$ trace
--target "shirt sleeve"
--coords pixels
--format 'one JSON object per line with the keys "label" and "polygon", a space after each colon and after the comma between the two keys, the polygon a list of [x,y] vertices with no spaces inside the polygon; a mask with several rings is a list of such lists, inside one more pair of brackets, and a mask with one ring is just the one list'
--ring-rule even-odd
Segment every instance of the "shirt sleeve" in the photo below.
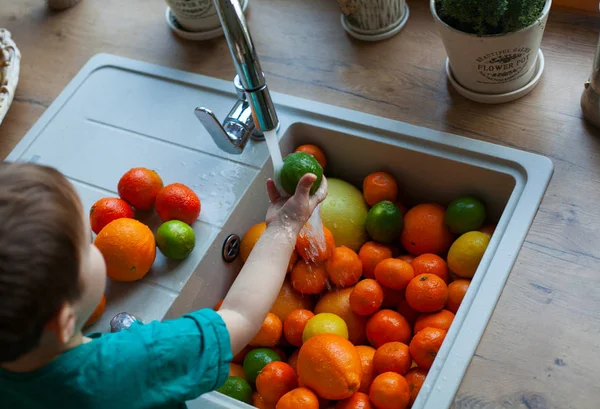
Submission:
{"label": "shirt sleeve", "polygon": [[181,318],[173,320],[133,326],[128,330],[139,332],[144,344],[139,347],[146,349],[150,363],[147,367],[149,371],[145,377],[148,384],[146,389],[147,393],[154,395],[152,401],[167,403],[188,401],[222,386],[229,374],[229,365],[232,359],[229,333],[221,316],[211,309],[204,309],[186,315]]}

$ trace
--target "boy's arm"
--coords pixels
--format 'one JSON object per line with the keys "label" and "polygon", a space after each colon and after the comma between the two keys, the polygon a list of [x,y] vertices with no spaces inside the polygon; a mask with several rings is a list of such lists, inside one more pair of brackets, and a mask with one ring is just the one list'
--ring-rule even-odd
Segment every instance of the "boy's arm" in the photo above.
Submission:
{"label": "boy's arm", "polygon": [[232,286],[218,312],[223,319],[230,334],[232,353],[235,355],[247,345],[257,333],[276,299],[284,281],[289,261],[295,245],[297,236],[317,205],[324,200],[327,193],[327,184],[325,178],[316,194],[310,197],[310,189],[316,178],[313,174],[307,174],[299,182],[294,196],[286,200],[279,195],[272,180],[267,183],[271,204],[267,217],[267,229],[261,236]]}

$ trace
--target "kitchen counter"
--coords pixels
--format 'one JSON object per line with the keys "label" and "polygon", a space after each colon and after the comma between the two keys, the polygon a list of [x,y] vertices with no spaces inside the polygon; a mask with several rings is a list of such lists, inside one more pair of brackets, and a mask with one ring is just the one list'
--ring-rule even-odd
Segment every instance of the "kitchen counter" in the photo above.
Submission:
{"label": "kitchen counter", "polygon": [[[591,70],[600,21],[595,14],[572,14],[562,8],[551,13],[542,48],[548,63],[540,85],[528,96],[518,101],[500,106],[487,106],[465,100],[450,87],[444,71],[445,50],[435,30],[426,0],[409,0],[411,15],[405,30],[391,39],[380,43],[363,43],[347,37],[340,24],[336,1],[250,0],[247,18],[271,90],[546,155],[555,163],[555,174],[493,316],[456,397],[454,408],[482,408],[575,409],[598,408],[600,393],[600,131],[582,121],[579,98]],[[10,30],[22,53],[21,79],[14,102],[0,130],[0,155],[6,156],[90,57],[105,52],[229,80],[236,74],[224,38],[195,43],[178,39],[164,23],[165,5],[161,0],[86,0],[61,14],[48,11],[41,0],[0,0],[0,26]]]}

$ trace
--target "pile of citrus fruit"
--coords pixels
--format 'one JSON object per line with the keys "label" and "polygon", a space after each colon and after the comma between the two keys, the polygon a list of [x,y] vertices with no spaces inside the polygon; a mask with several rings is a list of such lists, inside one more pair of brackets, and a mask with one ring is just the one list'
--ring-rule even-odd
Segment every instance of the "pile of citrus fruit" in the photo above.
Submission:
{"label": "pile of citrus fruit", "polygon": [[[131,169],[123,175],[118,183],[119,198],[109,197],[98,200],[90,209],[90,225],[96,236],[94,243],[102,254],[106,263],[107,275],[111,280],[127,282],[139,280],[145,276],[151,268],[155,260],[157,246],[165,257],[177,260],[186,259],[195,247],[195,234],[190,225],[199,217],[201,206],[199,198],[189,187],[176,182],[165,187],[161,178],[155,171],[142,167]],[[162,222],[155,235],[148,226],[135,218],[135,211],[147,213],[155,209]],[[92,325],[101,315],[105,308],[105,297],[85,326]]]}
{"label": "pile of citrus fruit", "polygon": [[[364,177],[362,191],[339,179],[329,178],[329,194],[322,207],[324,246],[316,255],[308,237],[299,235],[288,269],[288,276],[260,331],[245,349],[233,358],[229,377],[220,392],[262,409],[315,409],[324,408],[349,409],[403,409],[413,405],[465,295],[494,230],[492,225],[484,226],[486,211],[484,204],[475,197],[461,197],[446,206],[435,203],[421,203],[409,208],[400,201],[397,181],[390,173],[376,172]],[[267,226],[262,223],[250,228],[242,240],[241,257],[245,261]],[[326,155],[315,145],[304,145],[297,150],[313,156],[321,166],[325,167]]]}

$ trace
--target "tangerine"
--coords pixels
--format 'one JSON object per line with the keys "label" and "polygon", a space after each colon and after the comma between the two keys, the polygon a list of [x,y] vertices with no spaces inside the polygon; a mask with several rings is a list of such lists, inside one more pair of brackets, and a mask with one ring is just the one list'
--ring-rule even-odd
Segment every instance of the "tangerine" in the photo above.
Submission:
{"label": "tangerine", "polygon": [[299,349],[296,349],[290,356],[288,359],[288,364],[293,368],[297,375],[297,361],[299,353]]}
{"label": "tangerine", "polygon": [[437,255],[428,253],[416,257],[412,263],[412,268],[413,266],[415,276],[423,274],[432,274],[436,275],[444,280],[447,284],[449,280],[449,270],[446,261]]}
{"label": "tangerine", "polygon": [[284,282],[276,300],[271,308],[271,312],[279,317],[282,322],[284,322],[288,315],[294,311],[300,309],[313,310],[314,302],[311,297],[305,297],[293,289],[293,287],[288,278]]}
{"label": "tangerine", "polygon": [[373,347],[369,346],[361,346],[363,345],[355,347],[361,361],[361,367],[362,371],[361,378],[361,383],[359,388],[359,392],[368,393],[370,387],[372,382],[376,375],[373,363],[373,359],[376,351]]}
{"label": "tangerine", "polygon": [[343,246],[335,249],[332,257],[327,260],[326,265],[326,270],[332,284],[339,287],[347,287],[352,286],[357,283],[362,275],[362,263],[356,253],[352,250]]}
{"label": "tangerine", "polygon": [[308,310],[303,309],[299,309],[294,311],[288,315],[284,322],[283,327],[283,332],[286,340],[292,345],[298,347],[302,346],[302,335],[305,327],[309,320],[314,317],[314,313]]}
{"label": "tangerine", "polygon": [[367,318],[359,315],[353,312],[350,305],[350,296],[353,290],[353,286],[349,288],[342,289],[326,293],[320,299],[314,309],[314,314],[325,313],[331,313],[336,315],[343,319],[347,325],[348,329],[348,338],[353,344],[358,345],[363,344],[366,340],[365,329]]}
{"label": "tangerine", "polygon": [[284,395],[279,401],[276,406],[276,409],[319,409],[320,405],[319,400],[315,394],[309,389],[302,387],[300,387],[289,392]]}
{"label": "tangerine", "polygon": [[428,369],[431,367],[443,342],[446,335],[446,331],[440,329],[427,327],[416,334],[411,341],[409,347],[411,356],[418,366]]}
{"label": "tangerine", "polygon": [[191,225],[199,216],[201,209],[201,204],[200,200],[194,191],[185,185],[180,183],[174,183],[166,186],[157,193],[155,207],[160,219],[164,222],[172,220],[178,220]]}
{"label": "tangerine", "polygon": [[366,328],[366,335],[371,345],[377,348],[387,343],[396,341],[408,344],[411,338],[412,332],[411,326],[402,315],[395,311],[389,310],[381,310],[376,313],[368,320]]}
{"label": "tangerine", "polygon": [[399,259],[390,258],[385,260],[384,260],[377,265],[375,269],[375,275],[376,279],[381,285],[394,290],[401,290],[406,288],[415,275],[411,264]]}
{"label": "tangerine", "polygon": [[299,256],[296,250],[294,249],[290,258],[290,259],[287,270],[287,274],[291,273],[294,267],[298,260]]}
{"label": "tangerine", "polygon": [[252,399],[252,405],[257,408],[260,409],[276,409],[274,405],[266,403],[261,395],[257,392],[253,392]]}
{"label": "tangerine", "polygon": [[366,279],[359,282],[354,288],[350,296],[350,306],[354,312],[360,315],[367,316],[372,314],[379,310],[383,302],[384,297],[384,293],[382,288],[377,281],[370,279]]}
{"label": "tangerine", "polygon": [[408,384],[402,375],[392,372],[386,372],[377,376],[372,383],[369,394],[370,400],[373,406],[377,409],[405,409],[408,405],[410,398],[410,393]]}
{"label": "tangerine", "polygon": [[106,298],[105,294],[103,294],[99,303],[95,308],[94,310],[83,326],[85,328],[90,326],[97,322],[100,317],[102,316],[105,311],[106,307]]}
{"label": "tangerine", "polygon": [[261,371],[256,380],[256,389],[266,403],[271,404],[276,404],[285,394],[298,387],[298,381],[296,373],[290,365],[284,362],[275,361],[268,364]]}
{"label": "tangerine", "polygon": [[156,256],[156,245],[153,233],[146,225],[134,219],[121,218],[113,221],[103,228],[96,238],[94,243],[102,254],[106,264],[106,270],[107,276],[116,281],[130,282],[143,278],[151,268]]}
{"label": "tangerine", "polygon": [[244,371],[242,366],[239,364],[234,363],[230,363],[229,377],[230,376],[240,377],[247,381],[246,375]]}
{"label": "tangerine", "polygon": [[218,312],[221,307],[224,301],[224,299],[221,300],[215,305],[213,309]]}
{"label": "tangerine", "polygon": [[239,254],[243,262],[246,262],[252,250],[266,229],[266,222],[261,222],[250,227],[248,231],[244,235],[241,241]]}
{"label": "tangerine", "polygon": [[423,274],[415,277],[408,285],[405,296],[408,303],[414,310],[421,312],[433,312],[441,310],[446,304],[448,297],[448,291],[446,283],[439,277],[433,274]]}
{"label": "tangerine", "polygon": [[310,144],[306,144],[300,146],[296,148],[295,152],[303,152],[313,156],[319,163],[324,170],[327,162],[326,156],[321,148],[320,148],[315,145]]}
{"label": "tangerine", "polygon": [[323,226],[323,231],[325,247],[323,248],[315,242],[314,238],[307,234],[304,228],[297,237],[295,248],[298,253],[298,255],[306,261],[317,263],[321,263],[332,257],[335,249],[335,241],[333,235],[330,230]]}
{"label": "tangerine", "polygon": [[371,402],[370,404],[369,396],[364,393],[358,392],[346,399],[338,402],[335,407],[335,409],[372,409]]}
{"label": "tangerine", "polygon": [[411,358],[408,345],[400,342],[389,342],[379,347],[376,351],[373,360],[374,369],[377,373],[394,372],[403,375],[407,373],[410,369],[412,364],[412,358]]}
{"label": "tangerine", "polygon": [[272,313],[268,313],[262,324],[261,328],[256,336],[250,341],[249,345],[256,347],[274,347],[279,341],[281,337],[282,333],[283,326],[281,321],[278,316]]}
{"label": "tangerine", "polygon": [[470,281],[465,279],[460,279],[454,281],[448,285],[448,299],[446,305],[446,309],[456,314],[458,310],[461,303],[465,296],[470,284]]}
{"label": "tangerine", "polygon": [[394,177],[388,173],[384,172],[376,172],[368,175],[363,182],[363,195],[368,205],[373,206],[382,201],[388,201],[395,202],[398,194],[398,186]]}
{"label": "tangerine", "polygon": [[307,340],[300,349],[297,364],[299,381],[316,392],[318,396],[325,399],[336,400],[346,399],[354,394],[360,386],[362,370],[360,358],[353,344],[344,338],[334,334],[318,334]]}
{"label": "tangerine", "polygon": [[405,375],[405,379],[408,384],[410,393],[410,397],[409,406],[413,405],[425,381],[428,371],[424,368],[416,367],[409,370],[409,372]]}
{"label": "tangerine", "polygon": [[392,257],[392,249],[388,245],[382,244],[372,241],[371,241],[364,244],[359,251],[358,256],[362,263],[364,277],[374,279],[375,277],[374,272],[375,268],[379,262]]}
{"label": "tangerine", "polygon": [[449,311],[444,309],[434,313],[429,313],[421,314],[417,319],[414,326],[414,332],[415,334],[419,332],[423,329],[429,327],[441,329],[447,331],[450,327],[455,316],[455,314]]}
{"label": "tangerine", "polygon": [[414,207],[407,212],[404,218],[404,227],[401,234],[401,242],[405,249],[414,255],[419,255],[427,253],[442,254],[446,253],[452,244],[454,237],[445,224],[445,208],[438,204],[421,204]]}
{"label": "tangerine", "polygon": [[290,277],[292,285],[297,292],[306,295],[320,294],[325,289],[327,282],[327,274],[323,265],[316,264],[303,260],[299,260],[293,268]]}
{"label": "tangerine", "polygon": [[144,211],[150,210],[154,206],[158,193],[164,187],[163,182],[156,171],[141,167],[131,169],[122,176],[118,183],[118,193],[121,198],[137,209]]}
{"label": "tangerine", "polygon": [[90,215],[90,223],[92,231],[96,234],[99,234],[104,227],[112,221],[121,218],[134,218],[134,212],[131,206],[125,201],[119,198],[104,198],[99,200],[91,206],[89,217]]}

